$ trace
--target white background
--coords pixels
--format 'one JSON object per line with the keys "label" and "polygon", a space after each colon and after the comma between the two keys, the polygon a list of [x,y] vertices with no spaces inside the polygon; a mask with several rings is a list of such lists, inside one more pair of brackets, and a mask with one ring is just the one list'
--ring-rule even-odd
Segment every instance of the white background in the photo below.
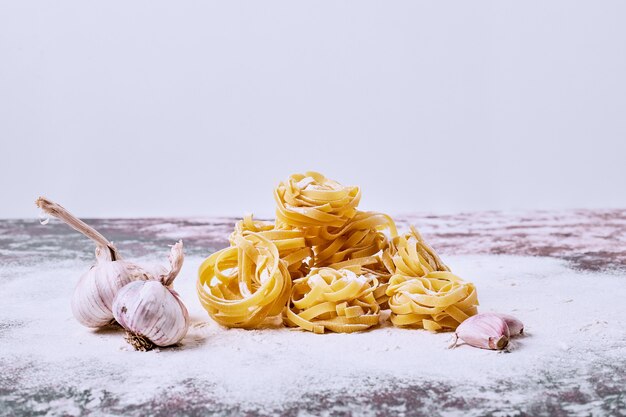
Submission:
{"label": "white background", "polygon": [[272,186],[296,171],[316,169],[346,184],[359,184],[363,191],[362,208],[393,213],[493,209],[528,209],[626,206],[626,1],[429,2],[413,1],[123,1],[38,1],[0,1],[0,217],[35,217],[34,198],[44,193],[82,216],[185,216],[254,213],[265,215],[273,213]]}

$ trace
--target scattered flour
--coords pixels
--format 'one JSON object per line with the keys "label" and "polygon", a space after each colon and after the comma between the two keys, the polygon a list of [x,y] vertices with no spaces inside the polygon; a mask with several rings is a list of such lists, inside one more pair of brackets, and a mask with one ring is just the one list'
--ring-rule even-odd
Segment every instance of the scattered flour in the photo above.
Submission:
{"label": "scattered flour", "polygon": [[[202,308],[195,293],[196,272],[202,258],[188,257],[175,286],[188,306],[193,324],[181,347],[135,353],[124,340],[122,331],[114,328],[96,331],[84,328],[72,318],[69,302],[74,285],[89,263],[49,263],[32,267],[0,267],[1,291],[0,321],[22,324],[4,330],[0,335],[0,361],[21,369],[20,385],[27,387],[71,385],[113,394],[129,404],[147,401],[163,390],[175,391],[187,380],[206,387],[225,403],[271,408],[308,394],[343,391],[355,394],[393,380],[396,384],[440,381],[452,384],[463,382],[463,388],[487,386],[497,380],[533,380],[541,372],[555,370],[583,372],[593,359],[626,358],[626,294],[625,277],[614,274],[581,273],[569,269],[564,262],[549,258],[497,256],[452,256],[445,259],[456,274],[476,283],[482,312],[495,311],[513,314],[524,322],[528,336],[515,339],[510,353],[500,353],[463,346],[447,350],[451,334],[432,334],[427,331],[393,328],[388,323],[365,333],[320,335],[280,327],[260,330],[225,329],[213,322]],[[58,404],[58,415],[73,415],[72,404]]]}

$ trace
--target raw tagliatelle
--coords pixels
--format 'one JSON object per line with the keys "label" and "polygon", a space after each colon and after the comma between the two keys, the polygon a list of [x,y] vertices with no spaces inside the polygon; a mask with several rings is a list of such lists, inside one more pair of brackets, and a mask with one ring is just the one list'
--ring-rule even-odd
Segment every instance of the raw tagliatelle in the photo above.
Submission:
{"label": "raw tagliatelle", "polygon": [[392,257],[394,266],[394,273],[412,277],[419,277],[433,271],[449,271],[449,269],[441,260],[437,254],[424,240],[421,235],[414,226],[410,226],[410,232],[392,239],[389,250],[389,255]]}
{"label": "raw tagliatelle", "polygon": [[285,324],[321,334],[326,330],[337,332],[351,332],[368,329],[378,323],[380,309],[391,309],[391,320],[395,326],[419,327],[434,331],[453,329],[466,318],[476,313],[478,303],[474,286],[454,275],[413,226],[408,233],[398,235],[394,220],[386,214],[358,209],[361,193],[357,186],[344,186],[315,171],[292,175],[273,190],[276,203],[276,222],[254,220],[250,214],[237,223],[229,239],[231,246],[215,253],[205,260],[200,268],[197,286],[201,303],[213,319],[228,327],[254,328],[263,325],[267,318],[282,316]]}
{"label": "raw tagliatelle", "polygon": [[291,280],[286,262],[280,260],[279,250],[276,244],[261,234],[251,232],[246,234],[232,236],[233,246],[221,250],[208,257],[200,266],[197,289],[201,303],[213,319],[219,323],[228,327],[254,328],[261,324],[266,318],[279,315],[287,303],[290,294]]}
{"label": "raw tagliatelle", "polygon": [[277,229],[273,223],[265,221],[254,220],[251,215],[246,215],[242,220],[236,223],[235,228],[229,239],[232,246],[237,246],[237,238],[247,236],[251,234],[257,234],[273,242],[276,246],[278,250],[280,259],[286,263],[292,280],[306,275],[309,270],[309,261],[313,256],[313,250],[307,244],[301,231],[297,229]]}
{"label": "raw tagliatelle", "polygon": [[397,230],[394,221],[387,215],[382,213],[358,211],[356,215],[341,228],[326,228],[320,231],[319,235],[308,239],[308,243],[312,245],[315,255],[313,259],[315,267],[329,266],[336,269],[344,268],[359,267],[361,273],[375,276],[378,282],[374,295],[381,308],[387,308],[386,286],[391,274],[394,270],[392,261],[389,255],[389,240],[384,231],[388,230],[392,238],[397,237]]}
{"label": "raw tagliatelle", "polygon": [[394,272],[388,283],[386,290],[392,323],[397,326],[412,326],[433,331],[444,330],[453,330],[468,317],[476,314],[478,302],[474,285],[461,279],[452,273],[432,248],[426,243],[418,231],[411,225],[410,232],[392,239],[386,255],[392,259]]}
{"label": "raw tagliatelle", "polygon": [[285,320],[286,324],[317,333],[323,333],[326,329],[336,332],[348,333],[365,330],[378,324],[379,318],[379,307],[374,297],[373,293],[377,285],[376,278],[359,275],[349,269],[320,268],[312,270],[309,275],[294,281],[291,296],[285,312]]}
{"label": "raw tagliatelle", "polygon": [[389,246],[388,239],[382,231],[388,228],[393,238],[397,235],[395,223],[389,216],[381,213],[358,211],[356,215],[346,223],[344,227],[338,228],[327,228],[320,230],[318,235],[308,238],[308,244],[312,246],[315,255],[314,260],[314,266],[318,267],[329,266],[338,269],[345,267],[373,265],[381,261],[379,254]]}
{"label": "raw tagliatelle", "polygon": [[359,188],[354,186],[344,186],[316,172],[307,172],[303,174],[292,174],[286,182],[281,182],[274,191],[275,200],[277,204],[276,213],[276,224],[281,228],[287,227],[300,228],[309,236],[317,236],[319,230],[328,227],[342,227],[356,214],[361,195]]}
{"label": "raw tagliatelle", "polygon": [[394,325],[422,328],[433,331],[446,330],[454,330],[462,322],[469,317],[476,314],[478,302],[475,288],[473,284],[465,281],[448,271],[432,271],[420,277],[412,277],[400,274],[394,274],[391,278],[386,292],[389,297],[388,303],[392,313],[391,320]]}

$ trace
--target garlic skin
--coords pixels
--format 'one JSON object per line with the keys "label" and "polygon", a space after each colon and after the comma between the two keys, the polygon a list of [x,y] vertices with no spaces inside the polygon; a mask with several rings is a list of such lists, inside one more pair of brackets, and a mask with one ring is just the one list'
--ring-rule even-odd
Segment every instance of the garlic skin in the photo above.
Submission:
{"label": "garlic skin", "polygon": [[505,320],[495,314],[489,313],[474,315],[462,322],[458,327],[455,334],[457,338],[472,346],[485,349],[500,350],[506,348],[509,342],[510,334],[508,326]]}
{"label": "garlic skin", "polygon": [[91,269],[82,276],[75,288],[71,301],[72,313],[79,323],[87,327],[96,328],[108,325],[114,320],[112,309],[113,301],[119,290],[129,283],[136,280],[146,280],[150,277],[138,266],[129,262],[121,260],[112,261],[103,256],[107,252],[98,247],[96,254],[98,261]]}
{"label": "garlic skin", "polygon": [[512,316],[507,314],[497,313],[492,313],[503,319],[506,322],[509,329],[510,335],[512,337],[524,334],[524,324],[518,319]]}
{"label": "garlic skin", "polygon": [[169,270],[167,268],[160,264],[146,264],[148,265],[141,264],[140,267],[143,272],[149,277],[159,277],[168,274]]}
{"label": "garlic skin", "polygon": [[167,288],[161,282],[154,280],[140,281],[131,282],[119,291],[113,305],[113,313],[115,318],[121,326],[131,333],[131,337],[144,337],[157,346],[168,346],[178,343],[186,335],[189,324],[189,319],[187,309],[174,291]]}
{"label": "garlic skin", "polygon": [[96,328],[105,326],[114,322],[112,307],[113,301],[119,290],[129,283],[135,281],[145,281],[154,276],[159,276],[168,272],[162,265],[151,265],[144,268],[126,260],[118,260],[112,261],[108,255],[109,251],[99,246],[96,250],[97,263],[89,271],[82,275],[74,290],[71,302],[72,313],[78,322],[87,327]]}
{"label": "garlic skin", "polygon": [[137,350],[149,350],[156,346],[168,346],[180,342],[187,333],[190,324],[188,312],[180,297],[170,286],[181,269],[183,260],[183,249],[182,240],[172,247],[170,258],[172,269],[167,275],[145,281],[135,281],[128,284],[118,291],[112,306],[113,314],[118,323],[127,330],[127,341]]}

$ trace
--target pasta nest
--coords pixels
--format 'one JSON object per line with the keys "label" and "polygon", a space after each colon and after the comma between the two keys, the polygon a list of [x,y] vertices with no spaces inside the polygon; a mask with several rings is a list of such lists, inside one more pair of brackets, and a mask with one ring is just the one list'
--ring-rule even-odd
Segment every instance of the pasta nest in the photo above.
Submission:
{"label": "pasta nest", "polygon": [[390,319],[394,325],[418,327],[433,331],[444,330],[454,330],[462,321],[477,313],[478,301],[475,286],[451,273],[434,250],[426,243],[415,227],[411,226],[410,232],[392,239],[386,255],[392,259],[394,271],[386,289],[389,307],[392,313]]}
{"label": "pasta nest", "polygon": [[279,315],[287,303],[290,294],[291,284],[290,274],[287,268],[287,263],[281,260],[277,245],[261,233],[248,233],[232,236],[232,246],[214,253],[201,264],[197,284],[197,291],[202,305],[214,320],[227,327],[254,328],[261,324],[266,318]]}
{"label": "pasta nest", "polygon": [[412,277],[400,274],[396,274],[391,277],[386,293],[390,297],[388,303],[392,313],[390,319],[395,326],[406,326],[422,328],[433,331],[446,330],[453,330],[466,319],[473,315],[477,314],[478,301],[475,286],[471,283],[465,281],[448,271],[432,271],[421,277]]}
{"label": "pasta nest", "polygon": [[373,293],[378,284],[376,278],[356,274],[353,270],[345,269],[320,268],[311,270],[309,275],[294,281],[290,299],[284,315],[286,324],[321,334],[327,329],[336,332],[348,333],[365,330],[378,324],[380,310]]}
{"label": "pasta nest", "polygon": [[262,236],[271,241],[275,244],[278,250],[280,259],[287,264],[291,279],[295,279],[307,275],[310,269],[309,262],[313,255],[313,250],[307,244],[303,232],[297,229],[279,229],[271,222],[254,220],[252,215],[245,215],[244,218],[236,223],[235,229],[229,238],[231,245],[235,246],[238,238],[255,234]]}
{"label": "pasta nest", "polygon": [[312,246],[315,256],[313,265],[317,267],[330,266],[336,269],[358,265],[363,266],[377,264],[380,260],[381,251],[387,249],[389,245],[388,239],[382,231],[389,228],[392,236],[396,236],[397,232],[395,224],[389,216],[381,213],[358,211],[356,215],[341,228],[328,228],[321,230],[319,234],[306,240]]}
{"label": "pasta nest", "polygon": [[238,222],[229,238],[230,246],[209,256],[200,267],[197,289],[201,303],[213,319],[227,327],[255,328],[263,324],[266,319],[282,317],[285,324],[318,333],[328,330],[336,332],[353,332],[367,329],[379,323],[380,308],[391,308],[391,322],[397,326],[419,327],[434,331],[454,329],[464,320],[477,312],[478,302],[474,285],[455,276],[412,225],[408,233],[399,236],[393,219],[384,213],[358,211],[361,194],[357,186],[344,186],[316,172],[292,175],[275,188],[276,222],[258,221],[248,215]]}
{"label": "pasta nest", "polygon": [[389,251],[389,240],[384,231],[388,230],[392,238],[397,236],[397,231],[395,223],[392,218],[383,213],[358,211],[356,215],[342,228],[330,228],[321,230],[319,235],[308,240],[315,254],[313,266],[318,267],[328,266],[336,269],[358,267],[360,273],[375,276],[378,282],[374,295],[381,308],[388,308],[386,292],[387,283],[392,273],[395,269]]}
{"label": "pasta nest", "polygon": [[410,232],[392,239],[388,252],[388,256],[392,258],[393,264],[393,272],[407,276],[418,277],[423,276],[432,271],[448,271],[450,270],[442,261],[436,252],[428,245],[414,226],[410,226]]}
{"label": "pasta nest", "polygon": [[274,196],[277,204],[276,213],[277,225],[304,229],[307,233],[307,237],[317,235],[318,228],[333,227],[343,227],[357,212],[356,208],[361,198],[360,188],[353,186],[344,186],[316,172],[307,172],[303,174],[292,174],[286,182],[281,182],[274,191]]}

